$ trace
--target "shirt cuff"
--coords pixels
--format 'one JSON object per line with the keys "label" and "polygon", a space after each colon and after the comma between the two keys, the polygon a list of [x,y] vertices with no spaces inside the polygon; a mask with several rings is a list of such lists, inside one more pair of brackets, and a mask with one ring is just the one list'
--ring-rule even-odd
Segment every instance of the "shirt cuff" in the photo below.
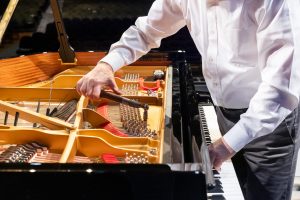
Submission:
{"label": "shirt cuff", "polygon": [[252,140],[249,136],[248,134],[239,122],[229,130],[223,137],[223,138],[228,145],[236,152],[237,152],[240,150]]}
{"label": "shirt cuff", "polygon": [[116,71],[125,65],[125,61],[124,60],[120,54],[116,52],[112,52],[108,54],[105,57],[100,60],[100,62],[104,62],[110,64],[114,72]]}

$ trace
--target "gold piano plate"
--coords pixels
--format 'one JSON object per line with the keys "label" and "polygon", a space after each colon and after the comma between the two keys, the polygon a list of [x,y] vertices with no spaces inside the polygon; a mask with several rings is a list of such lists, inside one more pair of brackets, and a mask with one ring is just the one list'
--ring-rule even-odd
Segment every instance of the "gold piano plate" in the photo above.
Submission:
{"label": "gold piano plate", "polygon": [[[63,65],[59,60],[58,53],[47,53],[0,60],[0,69],[2,73],[0,77],[0,162],[38,162],[81,163],[163,163],[163,153],[166,101],[168,86],[168,61],[157,61],[155,67],[144,61],[139,61],[130,66],[126,66],[115,72],[115,79],[118,86],[124,92],[124,96],[149,105],[147,124],[143,120],[143,108],[134,108],[102,98],[96,101],[91,101],[87,98],[78,94],[75,88],[78,80],[92,69],[105,54],[101,52],[76,52],[77,65]],[[158,72],[160,78],[155,77],[154,72]],[[41,150],[47,148],[47,152]],[[33,156],[31,152],[36,152]]]}

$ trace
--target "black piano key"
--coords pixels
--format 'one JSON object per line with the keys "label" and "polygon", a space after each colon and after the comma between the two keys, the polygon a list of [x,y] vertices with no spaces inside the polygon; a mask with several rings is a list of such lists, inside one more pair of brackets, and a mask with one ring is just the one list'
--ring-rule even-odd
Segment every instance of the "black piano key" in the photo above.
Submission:
{"label": "black piano key", "polygon": [[210,196],[209,195],[208,200],[226,200],[226,198],[221,194],[212,194],[212,196]]}

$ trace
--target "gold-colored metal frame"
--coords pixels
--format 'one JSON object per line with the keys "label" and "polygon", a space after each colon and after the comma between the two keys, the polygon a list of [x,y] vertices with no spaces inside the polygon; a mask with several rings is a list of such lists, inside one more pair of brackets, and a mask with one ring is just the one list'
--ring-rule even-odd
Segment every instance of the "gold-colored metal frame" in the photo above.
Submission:
{"label": "gold-colored metal frame", "polygon": [[[0,111],[7,111],[12,115],[18,111],[19,117],[32,123],[39,123],[48,129],[38,128],[33,128],[14,126],[0,125],[0,144],[20,144],[28,142],[35,141],[42,143],[48,146],[51,151],[61,153],[60,163],[73,162],[75,155],[83,155],[89,157],[99,157],[99,155],[106,153],[111,153],[118,157],[124,157],[128,154],[144,155],[148,156],[150,163],[162,163],[163,159],[163,151],[166,103],[167,91],[171,89],[169,84],[165,84],[168,79],[168,62],[164,61],[140,61],[131,66],[126,66],[115,72],[117,85],[121,88],[123,84],[136,83],[135,81],[125,81],[121,78],[123,74],[130,72],[138,73],[141,76],[151,76],[154,70],[159,69],[163,70],[166,75],[165,80],[161,82],[159,91],[160,95],[156,97],[144,95],[140,93],[136,96],[125,96],[149,104],[148,125],[152,130],[157,130],[159,134],[158,139],[154,139],[145,137],[123,137],[117,136],[104,129],[99,128],[93,129],[83,129],[83,121],[87,121],[97,128],[109,120],[95,111],[88,108],[89,100],[83,96],[79,96],[76,91],[75,86],[78,80],[95,66],[97,61],[104,56],[103,52],[80,52],[76,54],[78,61],[76,66],[64,66],[59,61],[57,53],[47,53],[0,60],[0,69],[3,73],[0,76]],[[50,102],[66,102],[72,99],[78,99],[75,121],[73,124],[26,109],[22,106],[14,105],[7,102],[35,102],[39,101]],[[153,82],[145,82],[146,85],[150,87],[156,84]],[[106,98],[99,101],[109,102]]]}

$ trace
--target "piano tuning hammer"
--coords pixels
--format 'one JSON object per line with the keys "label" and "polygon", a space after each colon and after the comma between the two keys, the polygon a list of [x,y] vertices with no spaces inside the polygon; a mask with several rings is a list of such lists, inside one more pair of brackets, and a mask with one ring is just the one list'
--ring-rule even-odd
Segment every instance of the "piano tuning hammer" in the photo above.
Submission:
{"label": "piano tuning hammer", "polygon": [[107,92],[103,90],[101,90],[100,97],[103,98],[109,99],[116,102],[128,105],[132,107],[139,108],[143,108],[144,110],[148,110],[149,108],[148,104],[144,104],[139,102],[135,100],[129,99],[125,97],[109,92]]}

